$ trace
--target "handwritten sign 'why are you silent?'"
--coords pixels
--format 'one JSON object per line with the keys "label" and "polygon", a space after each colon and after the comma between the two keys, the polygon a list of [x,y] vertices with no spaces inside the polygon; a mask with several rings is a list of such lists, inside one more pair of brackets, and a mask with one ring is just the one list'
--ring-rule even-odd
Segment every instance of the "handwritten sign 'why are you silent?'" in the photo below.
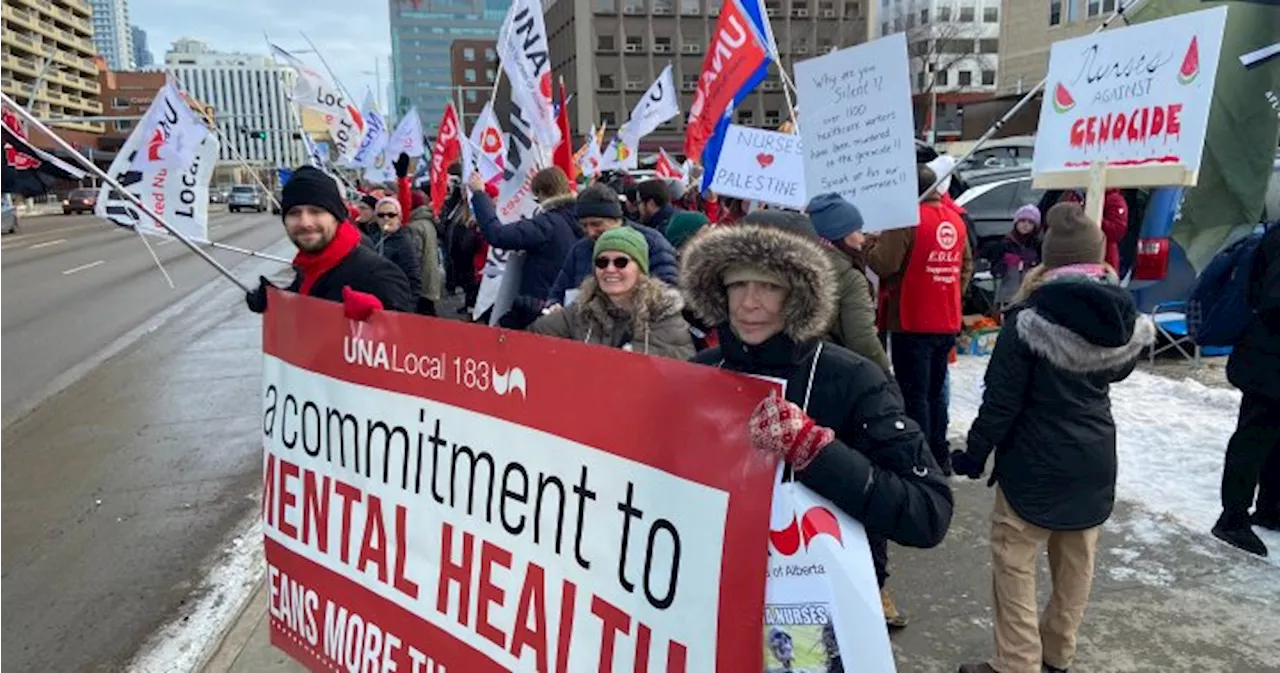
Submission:
{"label": "handwritten sign 'why are you silent?'", "polygon": [[1098,160],[1113,166],[1180,165],[1194,172],[1199,169],[1228,8],[1223,6],[1054,43],[1051,48],[1044,100],[1040,114],[1033,164],[1034,173],[1079,171]]}
{"label": "handwritten sign 'why are you silent?'", "polygon": [[716,194],[752,200],[802,210],[807,204],[802,140],[800,136],[730,124],[710,187]]}
{"label": "handwritten sign 'why are you silent?'", "polygon": [[808,197],[835,192],[858,207],[863,215],[865,232],[915,226],[918,221],[914,136],[906,39],[901,32],[874,41],[795,64],[800,129],[804,148],[804,165]]}

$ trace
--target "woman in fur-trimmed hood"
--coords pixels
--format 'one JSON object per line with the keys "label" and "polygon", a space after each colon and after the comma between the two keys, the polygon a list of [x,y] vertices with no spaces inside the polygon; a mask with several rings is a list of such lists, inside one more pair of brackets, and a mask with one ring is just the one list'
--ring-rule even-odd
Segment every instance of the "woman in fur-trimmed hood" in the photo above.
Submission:
{"label": "woman in fur-trimmed hood", "polygon": [[[1065,671],[1073,663],[1077,630],[1083,618],[1092,580],[1099,530],[1113,510],[1117,467],[1115,422],[1111,414],[1110,385],[1128,377],[1144,349],[1154,341],[1155,329],[1150,319],[1138,311],[1129,293],[1119,286],[1114,269],[1103,263],[1106,241],[1102,228],[1088,218],[1078,203],[1061,203],[1048,210],[1042,265],[1027,275],[999,335],[986,371],[982,405],[969,433],[966,451],[951,454],[955,473],[978,479],[993,451],[996,460],[990,483],[998,485],[991,534],[996,611],[994,660],[961,666],[961,673],[1044,670]],[[1037,613],[1036,560],[1039,548],[1047,542],[1053,590],[1042,621]]]}
{"label": "woman in fur-trimmed hood", "polygon": [[593,273],[586,277],[572,303],[563,308],[557,306],[530,326],[530,332],[634,351],[639,353],[685,360],[693,355],[694,349],[688,323],[681,317],[684,304],[679,292],[649,275],[649,252],[646,238],[638,230],[623,227],[606,231],[595,242],[593,253]]}
{"label": "woman in fur-trimmed hood", "polygon": [[844,348],[822,341],[836,312],[836,279],[829,256],[818,243],[781,229],[744,225],[712,229],[689,242],[682,255],[681,286],[690,308],[704,324],[717,326],[721,345],[698,353],[693,362],[788,381],[784,398],[771,395],[758,404],[749,421],[753,446],[789,463],[798,480],[863,523],[868,530],[905,545],[928,548],[941,542],[950,522],[953,504],[950,488],[939,473],[917,425],[905,416],[899,391],[878,365]]}

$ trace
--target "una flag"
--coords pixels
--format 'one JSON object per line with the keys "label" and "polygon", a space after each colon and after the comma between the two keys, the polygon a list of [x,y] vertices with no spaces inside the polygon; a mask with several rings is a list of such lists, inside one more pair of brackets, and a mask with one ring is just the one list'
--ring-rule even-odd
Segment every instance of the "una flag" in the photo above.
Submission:
{"label": "una flag", "polygon": [[363,176],[367,182],[380,183],[393,182],[395,179],[392,163],[387,157],[385,152],[379,152],[366,167]]}
{"label": "una flag", "polygon": [[451,102],[446,107],[439,126],[439,131],[432,150],[430,175],[431,191],[430,195],[433,212],[439,217],[447,196],[448,184],[448,167],[458,159],[461,152],[457,112]]}
{"label": "una flag", "polygon": [[597,176],[601,170],[602,160],[602,155],[596,132],[596,128],[593,126],[585,144],[583,148],[580,152],[580,156],[578,160],[579,167],[582,173]]}
{"label": "una flag", "polygon": [[653,132],[662,124],[680,114],[678,95],[674,82],[671,65],[667,65],[659,76],[632,110],[629,120],[625,124],[627,136],[631,138],[633,147],[643,137]]}
{"label": "una flag", "polygon": [[[185,164],[171,165],[146,159],[151,151],[153,131],[139,124],[118,152],[108,170],[110,176],[151,210],[162,217],[168,225],[189,239],[203,242],[208,241],[208,216],[209,186],[219,154],[220,144],[217,135],[207,134]],[[95,207],[95,215],[144,234],[169,235],[166,230],[120,195],[110,185],[104,185],[99,192]]]}
{"label": "una flag", "polygon": [[669,178],[680,179],[682,176],[675,163],[664,148],[660,148],[658,157],[655,168],[656,176],[662,178]]}
{"label": "una flag", "polygon": [[3,174],[0,178],[4,193],[15,193],[29,197],[45,194],[51,189],[53,180],[78,180],[83,178],[85,173],[34,146],[27,140],[24,127],[11,111],[3,110],[3,151],[4,157]]}
{"label": "una flag", "polygon": [[[492,107],[492,102],[488,102],[479,115],[471,132],[470,137],[476,168],[485,182],[496,186],[503,176],[505,147],[504,136]],[[464,180],[469,178],[469,175],[464,175]]]}
{"label": "una flag", "polygon": [[195,154],[209,134],[209,128],[192,109],[187,101],[172,83],[166,83],[157,93],[147,112],[130,137],[141,136],[145,145],[145,151],[133,153],[131,169],[145,172],[153,165],[179,171],[191,165]]}
{"label": "una flag", "polygon": [[503,69],[511,81],[512,100],[523,110],[535,139],[543,152],[553,149],[560,139],[560,131],[557,124],[553,101],[553,86],[546,31],[541,4],[536,0],[514,0],[499,33],[497,47]]}
{"label": "una flag", "polygon": [[703,188],[709,187],[733,109],[766,77],[773,53],[771,33],[762,0],[729,0],[723,4],[701,72],[687,122],[684,154],[691,159],[700,158],[704,167]]}
{"label": "una flag", "polygon": [[394,161],[402,152],[412,158],[424,156],[425,150],[423,139],[424,135],[420,118],[416,106],[409,110],[399,123],[387,143],[387,153]]}
{"label": "una flag", "polygon": [[365,120],[366,132],[351,163],[358,167],[371,167],[382,153],[387,144],[388,136],[385,119],[377,109],[372,96],[366,95],[363,110],[363,116]]}
{"label": "una flag", "polygon": [[273,56],[283,60],[296,71],[297,79],[290,94],[291,100],[298,105],[318,110],[322,113],[332,142],[338,151],[340,161],[350,161],[357,153],[365,132],[366,125],[362,115],[350,101],[329,82],[327,78],[288,52],[275,45],[271,45]]}

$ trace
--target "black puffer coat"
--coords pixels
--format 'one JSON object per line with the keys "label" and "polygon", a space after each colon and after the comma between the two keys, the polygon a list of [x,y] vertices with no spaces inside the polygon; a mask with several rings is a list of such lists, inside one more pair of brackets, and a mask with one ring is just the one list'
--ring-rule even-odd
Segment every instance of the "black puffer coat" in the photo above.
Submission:
{"label": "black puffer coat", "polygon": [[585,235],[575,216],[575,197],[571,194],[547,199],[542,203],[542,212],[525,219],[504,225],[500,220],[493,201],[486,193],[475,193],[472,197],[472,205],[479,228],[486,241],[495,248],[526,252],[518,294],[522,297],[528,297],[540,303],[546,299],[572,246]]}
{"label": "black puffer coat", "polygon": [[1081,530],[1099,525],[1109,518],[1114,502],[1117,464],[1115,423],[1111,413],[1110,385],[1129,376],[1142,352],[1154,339],[1154,328],[1149,318],[1138,312],[1127,290],[1080,274],[1047,281],[1008,313],[986,370],[983,403],[968,436],[968,455],[982,465],[993,450],[996,457],[991,482],[998,482],[1012,508],[1023,520],[1050,530]]}
{"label": "black puffer coat", "polygon": [[1242,391],[1280,401],[1280,225],[1273,224],[1263,238],[1256,251],[1251,265],[1249,293],[1249,303],[1255,314],[1240,343],[1235,346],[1228,362],[1227,371],[1228,380]]}
{"label": "black puffer coat", "polygon": [[422,243],[417,234],[405,225],[392,232],[383,234],[375,240],[375,250],[398,267],[405,274],[411,295],[415,300],[420,295],[422,275]]}
{"label": "black puffer coat", "polygon": [[[942,542],[954,511],[951,491],[932,458],[918,426],[904,415],[900,391],[877,364],[844,348],[821,341],[836,311],[836,283],[829,256],[817,243],[780,229],[744,225],[715,229],[692,240],[684,251],[681,284],[691,309],[706,323],[717,325],[722,345],[700,352],[693,361],[730,370],[787,380],[786,399],[806,409],[813,421],[836,432],[836,440],[822,449],[804,471],[797,472],[798,480],[864,524],[868,531],[907,546],[932,547]],[[724,270],[746,260],[786,279],[791,289],[783,309],[785,331],[754,347],[742,342],[728,326],[727,292],[723,284]]]}

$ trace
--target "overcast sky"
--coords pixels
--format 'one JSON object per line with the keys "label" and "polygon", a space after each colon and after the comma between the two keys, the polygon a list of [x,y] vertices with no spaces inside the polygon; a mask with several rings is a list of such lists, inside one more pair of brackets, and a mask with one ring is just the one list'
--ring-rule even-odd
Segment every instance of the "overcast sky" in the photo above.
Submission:
{"label": "overcast sky", "polygon": [[301,53],[309,48],[298,31],[306,33],[360,106],[367,90],[375,87],[375,62],[381,70],[382,90],[377,92],[381,108],[386,109],[386,88],[389,82],[388,59],[391,51],[387,0],[182,0],[128,0],[131,22],[148,32],[148,46],[157,64],[161,64],[172,42],[182,37],[191,37],[208,43],[216,51],[268,54],[264,30],[274,44],[294,53],[323,72],[321,64],[315,54]]}

